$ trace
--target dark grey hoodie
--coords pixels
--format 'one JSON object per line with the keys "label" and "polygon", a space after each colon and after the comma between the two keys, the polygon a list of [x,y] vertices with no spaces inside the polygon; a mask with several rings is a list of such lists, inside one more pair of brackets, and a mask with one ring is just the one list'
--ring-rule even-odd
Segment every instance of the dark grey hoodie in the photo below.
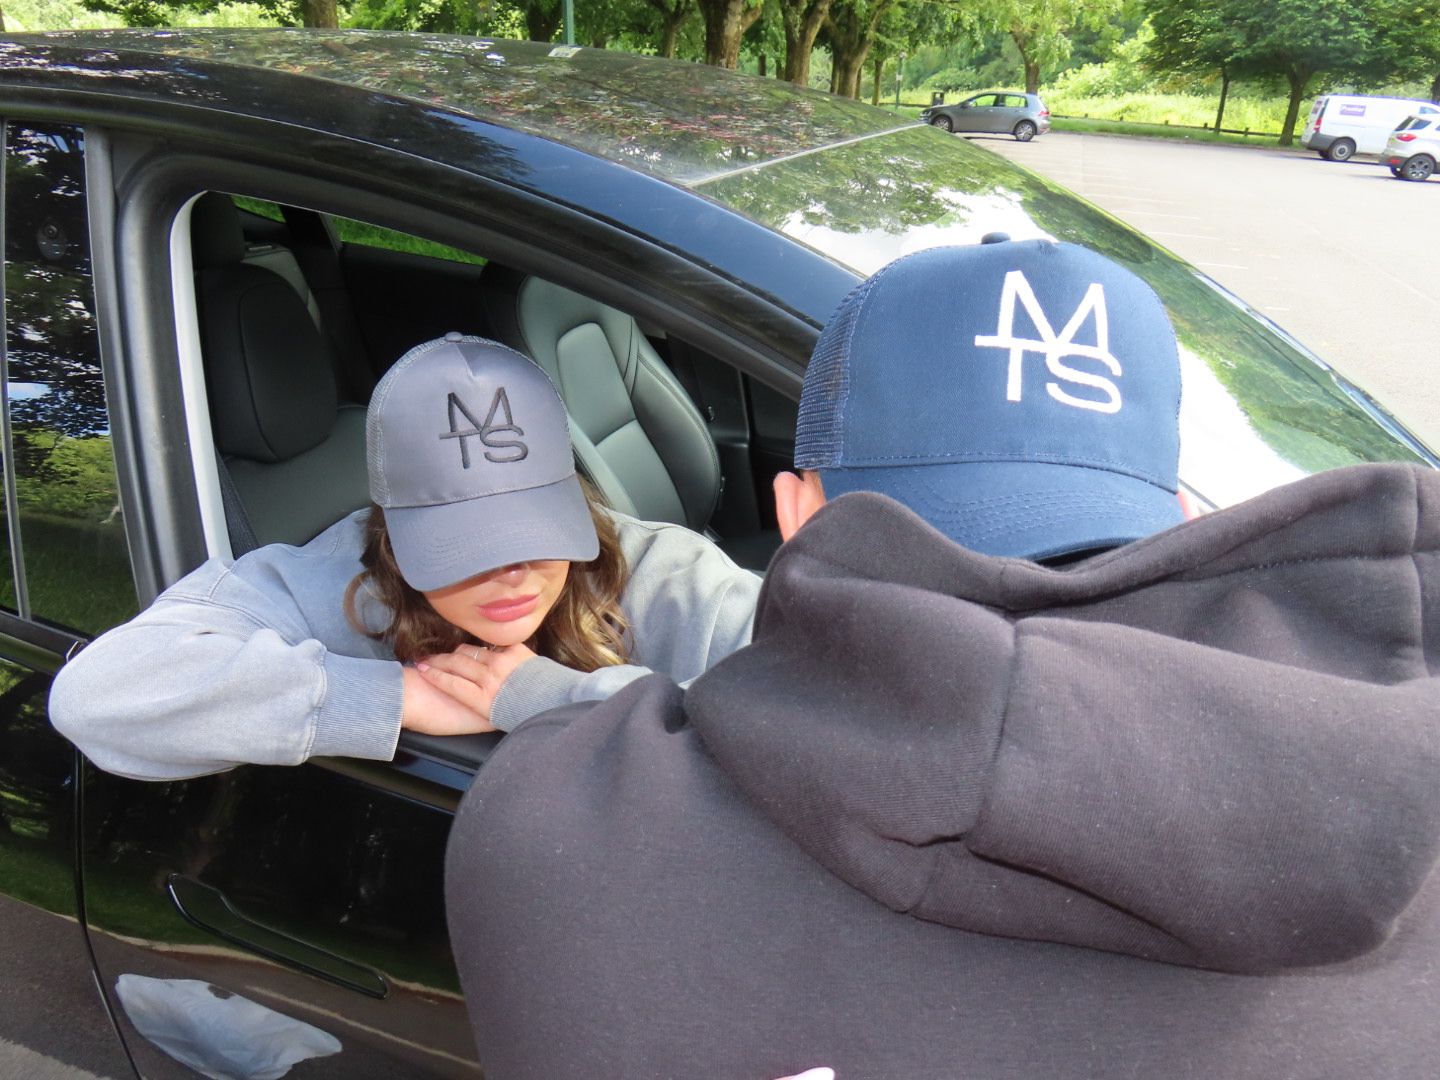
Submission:
{"label": "dark grey hoodie", "polygon": [[827,507],[777,555],[760,602],[755,641],[680,693],[661,678],[643,680],[604,704],[549,714],[523,724],[484,769],[458,815],[448,864],[451,926],[487,1077],[778,1077],[813,1065],[834,1065],[840,1078],[1431,1077],[1440,1069],[1440,696],[1432,673],[1440,640],[1440,473],[1402,466],[1367,466],[1325,474],[1062,571],[979,556],[955,546],[899,505],[875,495],[845,496]]}

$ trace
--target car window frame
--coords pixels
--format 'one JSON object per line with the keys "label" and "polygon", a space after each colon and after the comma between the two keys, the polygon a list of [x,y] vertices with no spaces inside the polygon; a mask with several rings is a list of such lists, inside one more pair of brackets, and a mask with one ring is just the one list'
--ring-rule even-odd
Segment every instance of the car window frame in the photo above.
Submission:
{"label": "car window frame", "polygon": [[[714,319],[696,300],[730,305],[734,319],[757,309],[751,327],[776,320],[775,303],[647,238],[615,227],[577,208],[476,175],[456,178],[469,191],[456,208],[442,209],[379,168],[362,180],[318,154],[308,163],[240,156],[234,146],[219,146],[201,138],[157,142],[144,133],[99,125],[87,127],[95,151],[96,190],[114,191],[113,205],[92,216],[92,230],[111,270],[100,316],[107,391],[117,402],[114,426],[121,486],[141,606],[205,559],[230,552],[212,437],[204,396],[186,209],[201,192],[218,190],[336,214],[480,252],[628,311],[649,325],[662,327],[795,401],[818,327],[807,323],[797,332],[764,349]],[[318,764],[443,809],[452,809],[499,736],[427,737],[405,732],[393,762],[317,759]],[[648,283],[687,280],[685,294],[650,287]],[[168,419],[170,430],[161,447],[135,433],[162,431]],[[144,357],[143,363],[123,363],[122,357]],[[185,416],[183,431],[173,420]]]}

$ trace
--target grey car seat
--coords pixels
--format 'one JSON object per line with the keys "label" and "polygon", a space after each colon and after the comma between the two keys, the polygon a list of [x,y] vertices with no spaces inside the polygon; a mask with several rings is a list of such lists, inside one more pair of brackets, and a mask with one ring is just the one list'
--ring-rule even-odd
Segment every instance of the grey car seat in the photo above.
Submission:
{"label": "grey car seat", "polygon": [[[338,400],[334,353],[294,283],[272,270],[246,262],[246,245],[237,208],[228,196],[212,193],[201,197],[193,207],[191,232],[204,368],[216,447],[257,543],[303,544],[346,514],[369,503],[365,459],[365,408]],[[232,547],[237,534],[232,520]]]}
{"label": "grey car seat", "polygon": [[714,442],[698,410],[629,315],[564,288],[491,262],[481,278],[488,320],[498,339],[535,359],[551,375],[571,415],[571,437],[581,466],[613,508],[647,520],[672,522],[702,531],[710,519],[721,491],[721,473]]}

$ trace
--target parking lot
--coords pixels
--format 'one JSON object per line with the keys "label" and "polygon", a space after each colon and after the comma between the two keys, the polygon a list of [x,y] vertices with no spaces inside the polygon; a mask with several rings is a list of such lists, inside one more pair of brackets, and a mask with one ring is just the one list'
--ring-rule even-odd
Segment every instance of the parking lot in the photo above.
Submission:
{"label": "parking lot", "polygon": [[1005,137],[974,137],[974,142],[1057,181],[1152,237],[1274,320],[1330,364],[1363,387],[1432,446],[1440,449],[1440,179],[1418,184],[1397,181],[1371,157],[1339,165],[1301,151],[1053,132],[1024,145]]}

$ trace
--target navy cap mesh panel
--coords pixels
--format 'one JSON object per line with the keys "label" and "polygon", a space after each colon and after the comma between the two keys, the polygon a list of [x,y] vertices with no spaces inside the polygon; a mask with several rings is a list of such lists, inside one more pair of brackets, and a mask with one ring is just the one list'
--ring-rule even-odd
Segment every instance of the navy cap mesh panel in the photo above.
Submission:
{"label": "navy cap mesh panel", "polygon": [[843,416],[850,385],[849,346],[867,295],[877,279],[878,275],[861,283],[843,300],[819,338],[806,371],[797,421],[794,463],[797,469],[817,469],[837,466],[841,460],[844,437]]}

